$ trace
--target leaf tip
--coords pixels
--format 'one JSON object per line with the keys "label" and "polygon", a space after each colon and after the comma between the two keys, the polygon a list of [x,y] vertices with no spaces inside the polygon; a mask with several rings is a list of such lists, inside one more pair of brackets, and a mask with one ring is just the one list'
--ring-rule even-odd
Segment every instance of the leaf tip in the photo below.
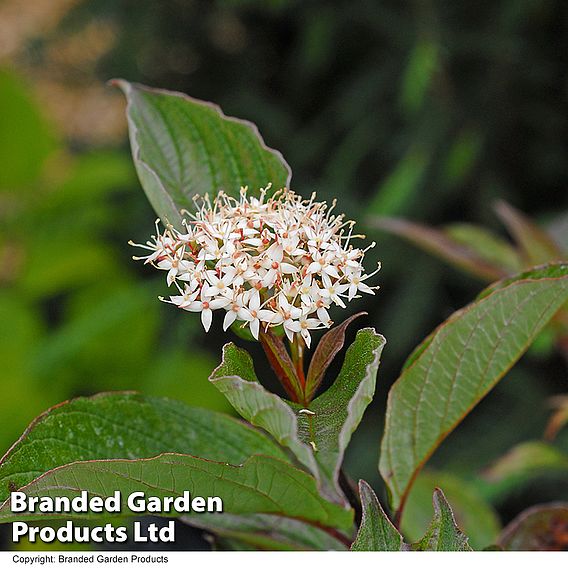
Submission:
{"label": "leaf tip", "polygon": [[131,87],[131,83],[123,79],[119,78],[113,78],[109,80],[108,80],[106,84],[111,87],[118,88],[124,93],[126,94],[127,92]]}
{"label": "leaf tip", "polygon": [[435,511],[439,511],[443,508],[451,508],[441,488],[435,487],[433,494],[433,503]]}

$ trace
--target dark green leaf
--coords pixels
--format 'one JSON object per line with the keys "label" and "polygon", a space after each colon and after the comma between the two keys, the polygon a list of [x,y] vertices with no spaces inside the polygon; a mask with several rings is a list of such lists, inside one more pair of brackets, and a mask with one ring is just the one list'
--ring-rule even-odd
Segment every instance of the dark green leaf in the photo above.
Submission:
{"label": "dark green leaf", "polygon": [[501,530],[501,526],[497,514],[474,484],[447,472],[424,470],[418,476],[410,492],[401,525],[401,530],[409,541],[416,541],[423,535],[430,523],[432,514],[432,495],[436,487],[440,487],[451,503],[456,520],[468,536],[470,545],[477,551],[495,543]]}
{"label": "dark green leaf", "polygon": [[411,51],[409,60],[405,69],[404,73],[400,98],[404,111],[408,114],[413,114],[418,111],[424,102],[430,88],[437,69],[439,65],[440,56],[438,44],[433,41],[431,37],[421,37]]}
{"label": "dark green leaf", "polygon": [[533,339],[568,299],[568,265],[551,265],[509,280],[505,284],[494,286],[478,300],[454,314],[431,334],[411,355],[412,363],[407,365],[389,393],[385,430],[382,443],[380,470],[391,492],[394,507],[398,509],[403,504],[413,480],[432,453],[469,412],[493,387],[525,351]]}
{"label": "dark green leaf", "polygon": [[464,127],[454,138],[445,158],[443,166],[443,174],[445,182],[449,185],[454,186],[462,185],[466,180],[479,160],[480,153],[483,147],[483,135],[481,131],[468,127]]}
{"label": "dark green leaf", "polygon": [[351,551],[399,551],[404,549],[403,537],[394,526],[383,510],[373,490],[364,480],[359,481],[359,491],[363,510],[361,524],[358,531],[357,536],[351,547]]}
{"label": "dark green leaf", "polygon": [[224,345],[222,362],[212,374],[210,380],[227,398],[236,411],[253,425],[261,427],[272,435],[278,442],[292,451],[300,463],[306,467],[319,479],[319,471],[311,448],[308,444],[301,440],[298,434],[298,421],[295,411],[278,396],[268,391],[259,383],[255,373],[252,358],[246,351],[237,347],[233,343]]}
{"label": "dark green leaf", "polygon": [[505,528],[500,538],[499,543],[504,550],[517,551],[568,551],[568,503],[560,502],[534,506],[524,511]]}
{"label": "dark green leaf", "polygon": [[286,459],[282,450],[262,433],[231,417],[204,409],[190,407],[180,402],[130,393],[100,394],[90,398],[79,398],[54,407],[43,414],[33,422],[0,462],[0,502],[8,498],[10,487],[22,487],[49,470],[76,461],[118,458],[148,458],[164,452],[192,453],[207,459],[239,464],[255,453]]}
{"label": "dark green leaf", "polygon": [[[244,514],[259,513],[274,514],[306,521],[313,524],[349,530],[352,522],[352,512],[324,500],[319,494],[313,477],[281,460],[265,456],[253,456],[239,466],[215,462],[180,454],[163,454],[155,458],[132,460],[112,460],[77,462],[51,470],[22,489],[29,496],[60,496],[75,497],[83,491],[104,497],[112,495],[119,490],[123,498],[122,515],[133,515],[126,504],[127,496],[136,491],[142,491],[148,496],[164,497],[182,495],[185,489],[195,496],[219,496],[223,501],[223,510],[232,514]],[[70,513],[11,513],[9,499],[0,508],[0,522],[10,522],[14,520],[31,520],[45,518],[70,517]],[[84,518],[96,518],[98,514],[85,513],[76,515]]]}
{"label": "dark green leaf", "polygon": [[372,329],[359,330],[355,341],[348,349],[341,372],[332,387],[311,403],[307,409],[295,404],[287,404],[279,397],[267,391],[257,380],[250,355],[231,344],[225,345],[222,364],[215,370],[210,380],[226,396],[233,406],[245,419],[269,432],[277,441],[291,450],[299,461],[317,478],[324,495],[333,500],[346,503],[338,484],[338,472],[348,443],[374,393],[380,356],[385,340]]}
{"label": "dark green leaf", "polygon": [[309,405],[308,409],[310,413],[300,412],[298,416],[300,431],[300,438],[314,447],[316,460],[325,477],[336,483],[345,451],[353,433],[359,424],[367,407],[374,395],[380,358],[385,342],[384,337],[376,333],[374,329],[366,328],[358,331],[355,341],[347,350],[341,371],[332,386]]}
{"label": "dark green leaf", "polygon": [[193,526],[212,532],[216,535],[240,541],[255,549],[268,550],[287,550],[291,551],[304,550],[345,550],[346,546],[339,540],[324,530],[297,520],[274,515],[259,514],[243,515],[234,515],[226,513],[222,515],[198,515],[182,517],[183,521]]}
{"label": "dark green leaf", "polygon": [[277,188],[289,186],[291,174],[290,169],[280,153],[270,149],[266,146],[257,129],[252,123],[225,116],[218,106],[176,92],[154,89],[120,80],[116,80],[111,83],[121,88],[128,101],[127,113],[133,158],[142,185],[153,207],[161,218],[179,228],[181,219],[179,210],[192,208],[192,196],[196,194],[216,194],[221,190],[233,195],[238,193],[241,186],[248,186],[254,191],[271,183]]}
{"label": "dark green leaf", "polygon": [[367,209],[371,214],[380,215],[393,215],[400,214],[417,195],[423,183],[428,166],[431,160],[431,149],[424,144],[416,143],[409,148],[405,155],[401,158],[392,171],[377,189],[375,197],[371,201]]}
{"label": "dark green leaf", "polygon": [[429,528],[423,538],[417,543],[413,545],[413,549],[421,551],[470,551],[472,550],[468,543],[468,539],[462,532],[456,523],[452,510],[443,493],[440,489],[435,489],[433,496],[434,516]]}
{"label": "dark green leaf", "polygon": [[353,320],[363,315],[367,315],[366,312],[359,312],[333,328],[329,331],[320,339],[312,357],[306,378],[305,392],[307,402],[312,400],[323,379],[327,369],[337,354],[344,346],[346,329]]}

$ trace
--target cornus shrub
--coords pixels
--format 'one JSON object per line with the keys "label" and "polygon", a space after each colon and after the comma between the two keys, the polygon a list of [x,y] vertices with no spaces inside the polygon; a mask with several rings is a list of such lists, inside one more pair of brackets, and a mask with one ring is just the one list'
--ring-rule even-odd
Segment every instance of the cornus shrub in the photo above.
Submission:
{"label": "cornus shrub", "polygon": [[[490,486],[456,486],[455,480],[440,476],[432,493],[431,520],[422,527],[423,536],[413,534],[406,519],[417,495],[412,489],[426,479],[423,466],[451,432],[508,371],[568,301],[568,264],[560,260],[524,269],[494,282],[469,304],[439,325],[411,354],[389,392],[380,448],[368,448],[380,455],[378,467],[383,482],[377,494],[363,479],[356,485],[343,471],[346,448],[374,395],[385,339],[371,327],[360,328],[344,355],[340,371],[321,387],[345,341],[346,329],[363,314],[340,317],[351,301],[375,294],[377,269],[365,272],[365,253],[375,244],[363,245],[352,221],[344,220],[335,201],[329,205],[291,186],[291,171],[281,154],[267,147],[253,124],[225,116],[217,106],[182,95],[115,80],[125,94],[133,159],[143,188],[159,218],[154,235],[137,258],[164,273],[169,294],[162,300],[199,318],[206,333],[217,315],[225,333],[261,343],[271,368],[287,394],[284,398],[267,389],[256,377],[254,361],[246,350],[229,341],[209,380],[228,400],[241,419],[169,400],[128,393],[106,393],[57,405],[36,419],[0,462],[0,521],[42,520],[46,512],[12,513],[8,497],[17,488],[29,496],[73,496],[85,491],[104,497],[144,490],[147,497],[176,497],[185,494],[221,497],[224,512],[184,516],[173,511],[167,513],[214,536],[217,547],[226,549],[443,550],[464,551],[494,546],[506,549],[561,548],[566,541],[558,527],[568,524],[568,504],[562,502],[530,508],[502,531],[491,500],[536,458],[553,460],[558,468],[566,458],[533,443],[515,449],[492,469]],[[73,517],[78,513],[50,513],[48,518]]]}

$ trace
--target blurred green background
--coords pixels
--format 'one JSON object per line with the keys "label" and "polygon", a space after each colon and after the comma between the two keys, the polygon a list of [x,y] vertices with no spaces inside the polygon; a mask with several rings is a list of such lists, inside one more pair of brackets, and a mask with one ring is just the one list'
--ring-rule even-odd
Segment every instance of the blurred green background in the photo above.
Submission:
{"label": "blurred green background", "polygon": [[[365,477],[380,491],[377,462],[386,393],[411,349],[438,323],[473,298],[483,285],[397,239],[371,229],[372,215],[395,215],[434,225],[457,221],[477,223],[503,233],[490,204],[504,198],[543,225],[564,236],[568,222],[568,10],[564,0],[428,1],[167,0],[160,2],[141,0],[0,0],[0,448],[5,451],[39,412],[70,397],[108,390],[137,390],[229,412],[227,403],[206,380],[225,341],[219,323],[205,337],[196,318],[159,302],[156,297],[167,292],[162,276],[132,261],[128,240],[143,241],[153,232],[154,215],[139,186],[130,160],[122,97],[104,83],[116,76],[218,102],[226,113],[256,122],[269,145],[282,151],[293,169],[293,189],[308,196],[314,190],[323,198],[338,197],[340,209],[361,222],[367,235],[379,243],[372,253],[383,261],[380,295],[354,303],[387,338],[376,399],[347,455],[347,471],[354,477]],[[549,414],[548,397],[568,390],[565,361],[551,349],[529,353],[435,455],[431,465],[458,480],[471,478],[517,442],[541,437]],[[557,479],[520,489],[496,505],[503,523],[532,503],[568,496],[567,480]],[[560,436],[557,445],[568,449],[568,436]]]}

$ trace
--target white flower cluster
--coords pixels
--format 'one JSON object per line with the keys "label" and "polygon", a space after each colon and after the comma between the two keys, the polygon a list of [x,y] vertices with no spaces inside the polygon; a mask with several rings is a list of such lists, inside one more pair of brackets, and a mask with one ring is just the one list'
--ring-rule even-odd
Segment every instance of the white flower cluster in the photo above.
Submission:
{"label": "white flower cluster", "polygon": [[309,348],[311,339],[309,330],[329,327],[332,323],[327,309],[333,304],[345,308],[345,302],[357,297],[359,292],[373,294],[375,290],[364,282],[381,268],[366,275],[362,264],[365,253],[374,243],[365,249],[355,248],[350,242],[361,235],[353,235],[354,221],[344,221],[343,215],[334,215],[325,202],[315,202],[315,193],[309,201],[285,188],[267,199],[268,187],[260,191],[260,198],[249,196],[246,188],[241,189],[239,200],[220,192],[211,203],[209,196],[195,198],[197,213],[186,213],[182,232],[168,226],[161,234],[156,223],[157,235],[144,245],[131,244],[147,249],[151,253],[142,257],[134,257],[167,272],[167,283],[176,285],[180,293],[165,300],[185,310],[199,313],[206,332],[211,327],[213,310],[225,310],[223,326],[225,330],[236,321],[244,322],[257,340],[261,329],[281,325],[291,342],[295,334],[301,334]]}

